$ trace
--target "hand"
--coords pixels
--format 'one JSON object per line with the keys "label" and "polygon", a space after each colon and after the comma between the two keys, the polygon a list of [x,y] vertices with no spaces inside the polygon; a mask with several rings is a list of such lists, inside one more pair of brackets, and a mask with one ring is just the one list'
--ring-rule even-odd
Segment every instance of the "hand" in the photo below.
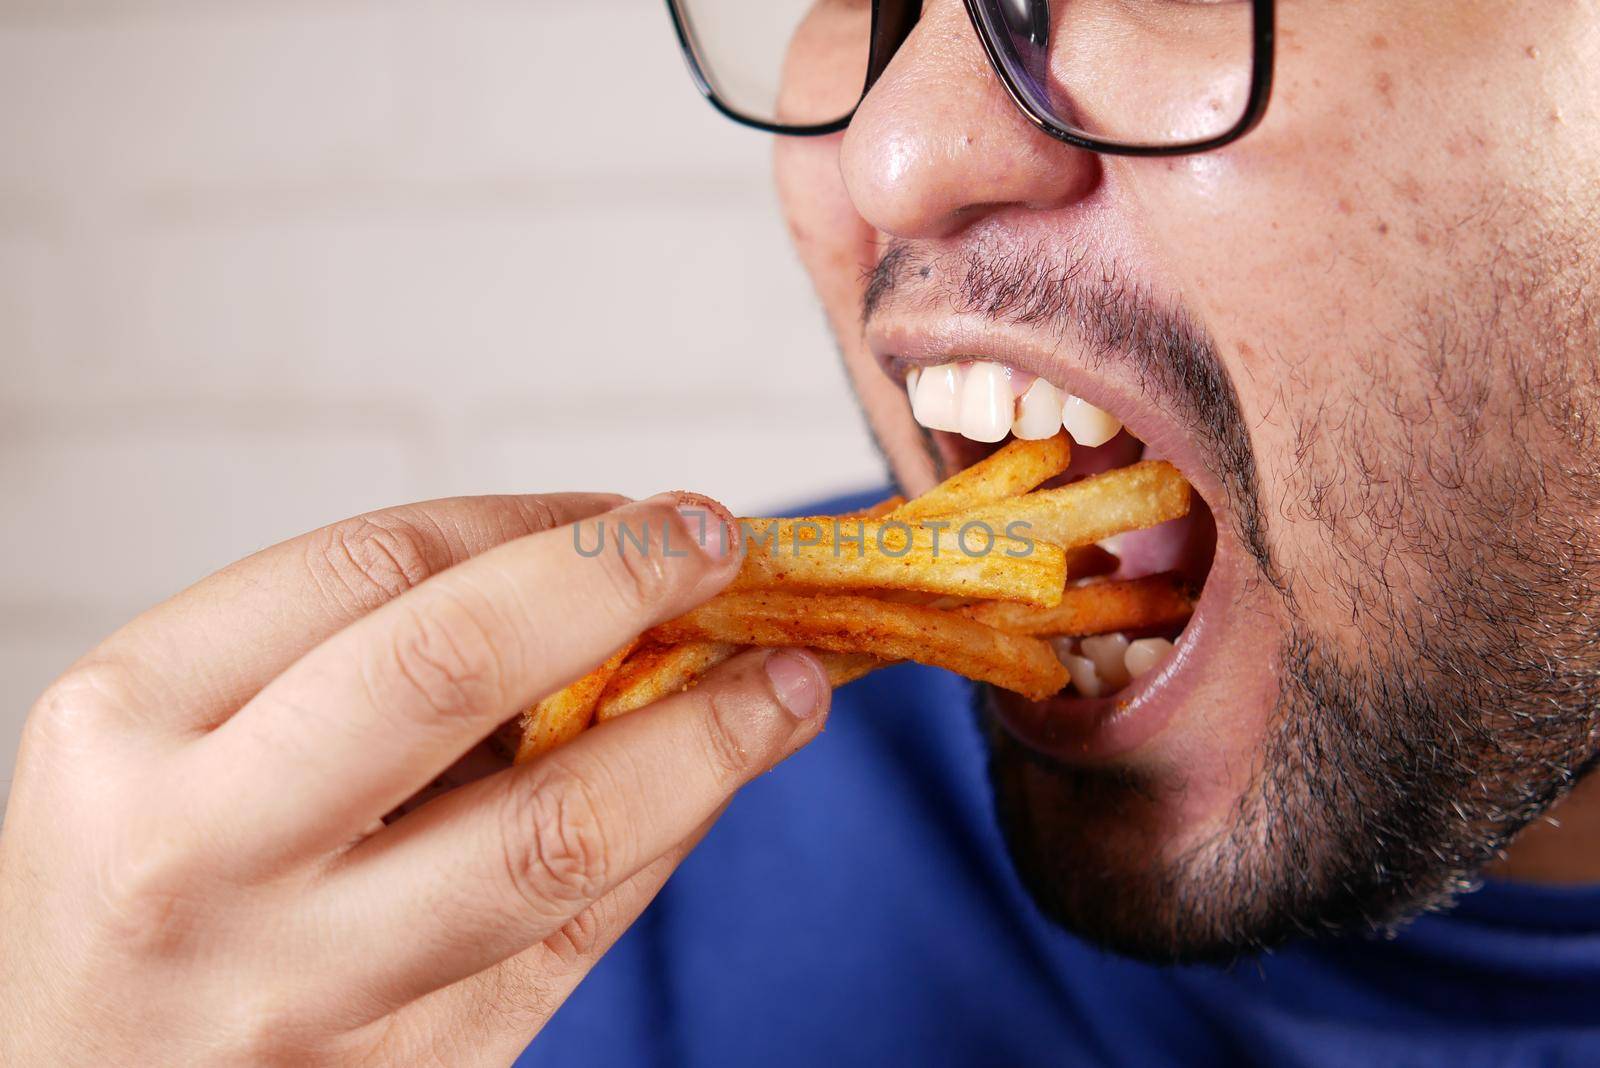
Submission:
{"label": "hand", "polygon": [[[289,541],[231,566],[137,619],[79,662],[40,699],[28,720],[0,843],[0,1063],[509,1063],[646,904],[739,786],[815,737],[829,704],[826,676],[808,653],[754,651],[731,661],[695,689],[593,730],[539,762],[482,774],[483,740],[517,711],[582,674],[633,635],[716,594],[737,571],[736,533],[712,510],[706,546],[692,547],[707,517],[681,517],[670,496],[632,504],[597,494],[449,500],[376,513]],[[580,555],[565,524],[590,517],[655,533],[651,551]],[[453,766],[464,783],[414,807],[406,804]],[[658,551],[663,523],[671,532],[672,554]]]}

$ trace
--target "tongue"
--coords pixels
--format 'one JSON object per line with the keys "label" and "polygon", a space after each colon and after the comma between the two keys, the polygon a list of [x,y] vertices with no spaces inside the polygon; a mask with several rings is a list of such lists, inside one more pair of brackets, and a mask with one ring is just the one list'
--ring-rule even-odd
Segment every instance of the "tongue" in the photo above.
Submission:
{"label": "tongue", "polygon": [[1208,508],[1195,496],[1193,510],[1186,516],[1163,523],[1149,529],[1116,535],[1099,544],[1119,558],[1120,564],[1113,577],[1119,579],[1130,579],[1158,573],[1176,571],[1195,584],[1203,582],[1209,570],[1215,546],[1215,526]]}
{"label": "tongue", "polygon": [[1099,545],[1118,557],[1120,564],[1112,576],[1117,579],[1131,579],[1179,569],[1183,559],[1188,537],[1189,517],[1183,517],[1146,530],[1123,533],[1104,540]]}

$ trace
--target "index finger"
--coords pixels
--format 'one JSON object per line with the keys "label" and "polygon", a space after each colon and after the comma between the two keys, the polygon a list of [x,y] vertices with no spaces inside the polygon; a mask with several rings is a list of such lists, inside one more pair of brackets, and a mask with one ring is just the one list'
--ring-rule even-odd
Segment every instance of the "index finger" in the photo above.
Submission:
{"label": "index finger", "polygon": [[[257,863],[272,864],[277,856],[337,848],[422,787],[511,715],[587,671],[636,634],[714,594],[737,572],[736,531],[721,513],[708,527],[713,549],[699,549],[693,523],[680,514],[677,497],[659,497],[608,513],[603,522],[613,533],[654,531],[653,537],[586,554],[569,528],[539,533],[500,546],[436,576],[328,639],[270,684],[226,724],[194,743],[186,754],[197,782],[193,803],[213,805],[219,826],[251,825]],[[710,506],[697,501],[691,506],[704,516]]]}
{"label": "index finger", "polygon": [[100,644],[85,660],[110,663],[137,675],[142,690],[162,697],[143,706],[163,725],[186,730],[207,730],[226,719],[270,681],[324,639],[434,575],[510,540],[600,514],[626,500],[613,494],[567,493],[450,498],[386,508],[341,521],[261,550],[218,571],[136,618]]}

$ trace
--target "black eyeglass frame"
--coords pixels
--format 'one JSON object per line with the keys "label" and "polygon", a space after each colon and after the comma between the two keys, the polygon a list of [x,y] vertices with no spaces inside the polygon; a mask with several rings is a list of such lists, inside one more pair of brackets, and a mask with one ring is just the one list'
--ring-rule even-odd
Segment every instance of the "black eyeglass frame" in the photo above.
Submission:
{"label": "black eyeglass frame", "polygon": [[[1275,0],[1251,0],[1253,29],[1251,85],[1243,114],[1230,129],[1206,139],[1165,145],[1117,142],[1090,137],[1067,128],[1039,110],[1018,87],[1003,60],[998,45],[986,30],[975,0],[964,0],[969,19],[985,50],[991,66],[1013,102],[1035,127],[1050,137],[1082,149],[1110,155],[1154,157],[1194,154],[1215,150],[1242,138],[1264,118],[1271,93],[1275,55]],[[740,112],[721,98],[696,55],[687,19],[678,0],[666,0],[681,50],[697,89],[718,112],[735,122],[771,133],[792,136],[821,136],[847,128],[861,102],[879,78],[920,17],[923,0],[873,0],[870,49],[864,86],[855,106],[845,116],[827,123],[800,125],[779,124]]]}

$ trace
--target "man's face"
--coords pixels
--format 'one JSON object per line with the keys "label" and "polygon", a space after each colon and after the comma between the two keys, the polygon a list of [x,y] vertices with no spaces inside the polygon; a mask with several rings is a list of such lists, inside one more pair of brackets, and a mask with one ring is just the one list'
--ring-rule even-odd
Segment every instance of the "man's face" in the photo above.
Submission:
{"label": "man's face", "polygon": [[913,493],[994,447],[918,427],[906,398],[905,370],[968,361],[1006,365],[1019,389],[1034,375],[1117,416],[1129,433],[1076,454],[1080,471],[1158,454],[1178,464],[1205,502],[1197,521],[1140,551],[1208,574],[1198,611],[1167,661],[1111,698],[1030,704],[993,694],[987,708],[996,799],[1017,866],[1044,909],[1070,927],[1119,949],[1161,959],[1223,955],[1307,930],[1387,921],[1444,897],[1584,770],[1600,735],[1600,657],[1594,640],[1600,597],[1600,429],[1595,368],[1600,359],[1600,10],[1592,3],[1280,1],[1276,89],[1264,124],[1223,151],[1168,159],[1098,157],[1044,137],[1013,106],[990,68],[959,0],[928,0],[918,25],[841,136],[777,140],[776,176],[796,246],[825,304],[854,385],[898,479]]}

